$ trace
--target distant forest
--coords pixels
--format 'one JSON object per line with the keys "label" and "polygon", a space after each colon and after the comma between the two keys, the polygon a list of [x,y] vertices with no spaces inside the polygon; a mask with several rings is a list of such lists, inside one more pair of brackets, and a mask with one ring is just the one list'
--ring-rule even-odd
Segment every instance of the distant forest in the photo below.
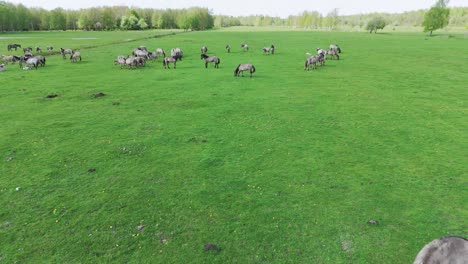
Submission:
{"label": "distant forest", "polygon": [[[316,29],[325,29],[332,30],[342,28],[364,29],[368,21],[375,17],[380,17],[384,18],[388,26],[421,26],[426,10],[411,11],[397,14],[381,13],[375,13],[346,16],[339,15],[338,9],[334,9],[325,15],[315,11],[306,11],[297,15],[292,15],[287,18],[274,17],[261,15],[242,16],[238,17],[219,15],[213,15],[209,9],[196,7],[185,9],[170,9],[130,8],[126,6],[100,7],[75,10],[68,10],[57,8],[50,11],[42,8],[28,8],[21,4],[13,4],[8,2],[0,1],[0,32],[13,31],[54,30],[139,30],[152,29],[170,29],[203,30],[214,28],[237,26],[283,26],[295,28]],[[468,7],[450,8],[449,26],[463,27],[468,28]]]}

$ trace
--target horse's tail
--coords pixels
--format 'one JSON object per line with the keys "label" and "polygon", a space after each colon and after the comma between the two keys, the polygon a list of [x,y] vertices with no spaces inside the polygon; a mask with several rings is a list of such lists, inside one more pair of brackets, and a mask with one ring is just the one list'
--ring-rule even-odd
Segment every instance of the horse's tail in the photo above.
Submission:
{"label": "horse's tail", "polygon": [[251,73],[255,73],[256,69],[255,69],[254,65],[252,65],[251,72]]}
{"label": "horse's tail", "polygon": [[240,63],[235,70],[234,72],[234,76],[237,76],[239,72],[239,69],[241,65]]}

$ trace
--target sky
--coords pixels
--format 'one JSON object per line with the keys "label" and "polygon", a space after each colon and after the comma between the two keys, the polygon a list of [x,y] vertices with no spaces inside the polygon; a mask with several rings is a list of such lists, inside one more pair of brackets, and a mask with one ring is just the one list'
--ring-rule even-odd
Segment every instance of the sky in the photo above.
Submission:
{"label": "sky", "polygon": [[[437,0],[233,0],[229,1],[223,0],[137,0],[128,2],[120,0],[103,0],[99,1],[93,0],[64,0],[60,1],[42,0],[18,0],[8,1],[7,2],[18,4],[20,3],[28,7],[41,7],[50,10],[59,7],[66,9],[77,9],[104,6],[115,6],[117,5],[159,9],[174,8],[181,9],[195,6],[202,7],[206,7],[212,11],[214,15],[230,15],[235,16],[264,15],[286,17],[290,15],[296,15],[304,11],[317,11],[325,15],[333,9],[338,8],[339,15],[365,14],[365,13],[378,12],[398,13],[422,9],[427,9],[434,5]],[[468,0],[450,0],[448,7],[453,7],[468,6]]]}

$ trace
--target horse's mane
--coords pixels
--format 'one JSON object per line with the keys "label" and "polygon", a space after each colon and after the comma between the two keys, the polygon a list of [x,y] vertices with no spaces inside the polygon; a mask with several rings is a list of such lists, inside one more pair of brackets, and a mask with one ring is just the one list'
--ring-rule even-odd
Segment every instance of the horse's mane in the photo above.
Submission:
{"label": "horse's mane", "polygon": [[234,73],[236,75],[237,75],[239,71],[239,67],[242,65],[240,63],[235,70]]}

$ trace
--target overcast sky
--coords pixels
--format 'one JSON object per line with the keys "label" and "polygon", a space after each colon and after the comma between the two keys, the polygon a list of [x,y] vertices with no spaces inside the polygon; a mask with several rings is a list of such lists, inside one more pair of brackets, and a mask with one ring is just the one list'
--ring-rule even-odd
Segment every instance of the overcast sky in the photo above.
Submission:
{"label": "overcast sky", "polygon": [[[334,8],[338,8],[340,15],[360,14],[374,12],[381,12],[398,13],[421,9],[426,9],[435,4],[436,0],[233,0],[229,1],[223,0],[137,0],[128,2],[120,0],[104,0],[100,1],[90,0],[64,0],[60,1],[42,0],[15,0],[11,1],[6,1],[17,4],[21,3],[28,7],[41,7],[50,10],[59,7],[66,9],[76,9],[103,6],[113,6],[118,5],[160,9],[173,8],[186,8],[195,6],[206,7],[212,10],[215,15],[219,14],[236,16],[253,15],[257,14],[275,16],[286,17],[289,15],[295,15],[305,10],[312,11],[317,11],[325,15]],[[448,6],[468,6],[468,0],[451,0]]]}

